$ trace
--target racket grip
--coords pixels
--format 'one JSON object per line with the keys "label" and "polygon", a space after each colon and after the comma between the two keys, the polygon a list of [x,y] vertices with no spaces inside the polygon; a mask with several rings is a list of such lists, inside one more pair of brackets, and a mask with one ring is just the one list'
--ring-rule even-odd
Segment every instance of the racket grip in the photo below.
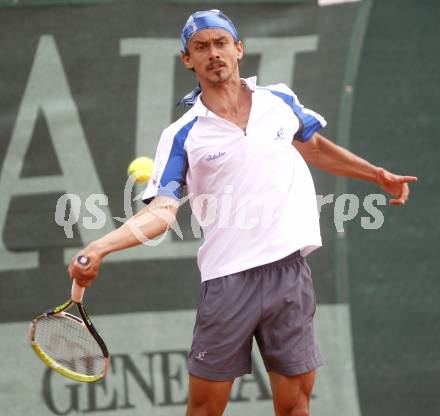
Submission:
{"label": "racket grip", "polygon": [[[71,299],[76,303],[80,303],[82,300],[85,291],[85,287],[83,287],[77,284],[76,280],[74,278],[71,291]],[[82,255],[79,255],[76,260],[77,264],[78,265],[82,268],[87,270],[90,266],[90,258],[86,256]]]}
{"label": "racket grip", "polygon": [[71,299],[76,303],[81,303],[85,291],[85,287],[83,287],[77,284],[76,280],[73,280],[73,282],[71,292]]}

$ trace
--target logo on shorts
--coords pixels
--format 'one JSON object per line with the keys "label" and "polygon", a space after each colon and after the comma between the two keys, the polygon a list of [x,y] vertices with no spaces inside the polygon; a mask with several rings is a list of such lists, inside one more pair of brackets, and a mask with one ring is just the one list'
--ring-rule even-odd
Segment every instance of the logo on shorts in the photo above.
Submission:
{"label": "logo on shorts", "polygon": [[195,358],[202,361],[204,360],[205,356],[207,353],[207,351],[199,351],[195,353]]}

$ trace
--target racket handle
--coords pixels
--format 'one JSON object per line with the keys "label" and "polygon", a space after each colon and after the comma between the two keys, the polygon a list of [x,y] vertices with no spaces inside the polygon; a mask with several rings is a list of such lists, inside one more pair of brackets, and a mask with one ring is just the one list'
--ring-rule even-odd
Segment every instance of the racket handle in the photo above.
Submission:
{"label": "racket handle", "polygon": [[[83,287],[77,284],[76,280],[73,280],[73,282],[71,292],[71,298],[75,303],[79,303],[82,301],[85,290],[85,287]],[[81,255],[77,257],[77,264],[79,264],[81,268],[88,269],[90,266],[90,260],[87,256]]]}
{"label": "racket handle", "polygon": [[71,299],[76,303],[81,303],[85,291],[85,287],[83,287],[77,284],[76,280],[73,280],[73,282],[71,292]]}

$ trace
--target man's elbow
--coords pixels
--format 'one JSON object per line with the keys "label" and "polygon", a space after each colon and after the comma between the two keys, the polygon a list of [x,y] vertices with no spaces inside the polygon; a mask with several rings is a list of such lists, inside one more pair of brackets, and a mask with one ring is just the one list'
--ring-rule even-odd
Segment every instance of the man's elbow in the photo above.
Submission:
{"label": "man's elbow", "polygon": [[308,161],[317,157],[321,151],[321,143],[322,137],[318,133],[314,133],[312,137],[308,141],[303,142],[296,140],[292,141],[294,146],[299,152],[306,161]]}
{"label": "man's elbow", "polygon": [[168,228],[176,221],[179,205],[178,201],[168,197],[157,197],[146,207],[143,209],[162,221],[164,227]]}

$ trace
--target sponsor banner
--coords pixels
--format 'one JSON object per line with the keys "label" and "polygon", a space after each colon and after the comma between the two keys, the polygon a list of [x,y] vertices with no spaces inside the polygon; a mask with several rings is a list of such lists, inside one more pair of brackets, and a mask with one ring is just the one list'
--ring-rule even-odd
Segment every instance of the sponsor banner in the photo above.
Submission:
{"label": "sponsor banner", "polygon": [[[94,316],[93,320],[108,345],[111,355],[111,366],[108,376],[100,383],[82,384],[66,379],[46,368],[35,355],[27,341],[27,323],[12,323],[0,325],[0,351],[2,375],[0,379],[0,400],[3,409],[10,416],[18,416],[31,412],[34,416],[87,414],[96,415],[141,415],[170,416],[183,414],[188,393],[187,388],[188,377],[186,367],[188,350],[191,343],[192,329],[196,311],[185,311],[136,313],[106,316]],[[355,384],[348,307],[343,305],[319,305],[316,314],[316,328],[319,345],[325,357],[326,365],[319,370],[312,401],[312,411],[318,415],[359,416]],[[253,348],[253,373],[236,379],[225,415],[248,415],[265,416],[272,413],[272,402],[269,381],[256,344]]]}
{"label": "sponsor banner", "polygon": [[[4,9],[0,15],[0,68],[2,91],[0,126],[0,262],[0,321],[5,322],[27,319],[32,311],[40,309],[51,296],[66,293],[65,266],[75,252],[89,242],[116,228],[126,216],[124,193],[127,166],[135,156],[153,156],[162,129],[185,111],[176,105],[176,101],[195,86],[193,72],[184,70],[179,59],[179,32],[188,15],[194,10],[206,8],[206,4],[157,4],[137,1],[101,5]],[[257,74],[261,86],[284,81],[293,88],[303,103],[324,115],[329,123],[324,134],[335,137],[345,56],[356,6],[348,5],[322,8],[312,4],[261,4],[225,5],[224,9],[234,20],[245,45],[245,58],[240,71],[244,77]],[[104,271],[107,282],[101,288],[103,295],[96,300],[99,313],[184,309],[194,308],[199,277],[194,259],[201,240],[192,234],[188,203],[179,212],[183,240],[173,233],[156,247],[140,247],[111,255],[106,259]],[[319,299],[325,303],[338,302],[334,258],[335,225],[330,201],[336,201],[333,178],[314,171],[318,195],[329,195],[321,212],[324,247],[310,258]],[[58,202],[64,194],[76,195],[66,206],[66,217],[55,215]],[[116,288],[122,299],[137,298],[130,305],[119,303],[116,312],[109,300]],[[180,293],[175,300],[158,296],[162,292]],[[14,293],[21,293],[24,307],[17,308]],[[129,285],[120,284],[121,274],[132,279]],[[361,217],[353,219],[360,227]],[[70,224],[70,229],[62,225],[64,220]],[[141,289],[133,295],[132,286]]]}
{"label": "sponsor banner", "polygon": [[[87,295],[87,302],[112,352],[112,367],[105,383],[89,386],[67,382],[44,368],[27,345],[25,322],[69,293],[70,282],[66,276],[66,264],[79,248],[117,227],[127,213],[123,198],[127,166],[136,156],[153,156],[161,130],[184,112],[174,104],[196,84],[192,73],[183,69],[179,59],[179,32],[190,12],[207,8],[206,3],[176,4],[133,1],[98,5],[2,9],[0,16],[0,77],[2,85],[0,108],[0,314],[1,359],[0,402],[8,415],[94,414],[161,415],[182,414],[186,395],[186,356],[189,347],[200,279],[195,258],[201,240],[192,234],[188,205],[183,206],[179,213],[183,239],[172,233],[157,247],[141,247],[117,253],[106,258],[101,275]],[[324,133],[335,138],[343,73],[356,4],[320,7],[315,3],[267,4],[225,4],[224,11],[234,19],[245,45],[245,58],[240,69],[243,77],[258,75],[259,85],[284,82],[294,89],[304,104],[324,115],[329,123]],[[318,300],[318,335],[328,363],[320,372],[312,405],[317,414],[359,415],[352,359],[348,307],[340,302],[335,274],[335,225],[330,203],[320,211],[325,246],[310,258]],[[254,373],[236,382],[227,414],[269,415],[272,411],[268,378],[254,348]],[[65,194],[76,195],[79,205],[67,204],[65,220],[73,222],[69,233],[56,216],[57,201]],[[313,170],[318,194],[335,196],[334,179]],[[133,196],[142,190],[137,186]]]}

